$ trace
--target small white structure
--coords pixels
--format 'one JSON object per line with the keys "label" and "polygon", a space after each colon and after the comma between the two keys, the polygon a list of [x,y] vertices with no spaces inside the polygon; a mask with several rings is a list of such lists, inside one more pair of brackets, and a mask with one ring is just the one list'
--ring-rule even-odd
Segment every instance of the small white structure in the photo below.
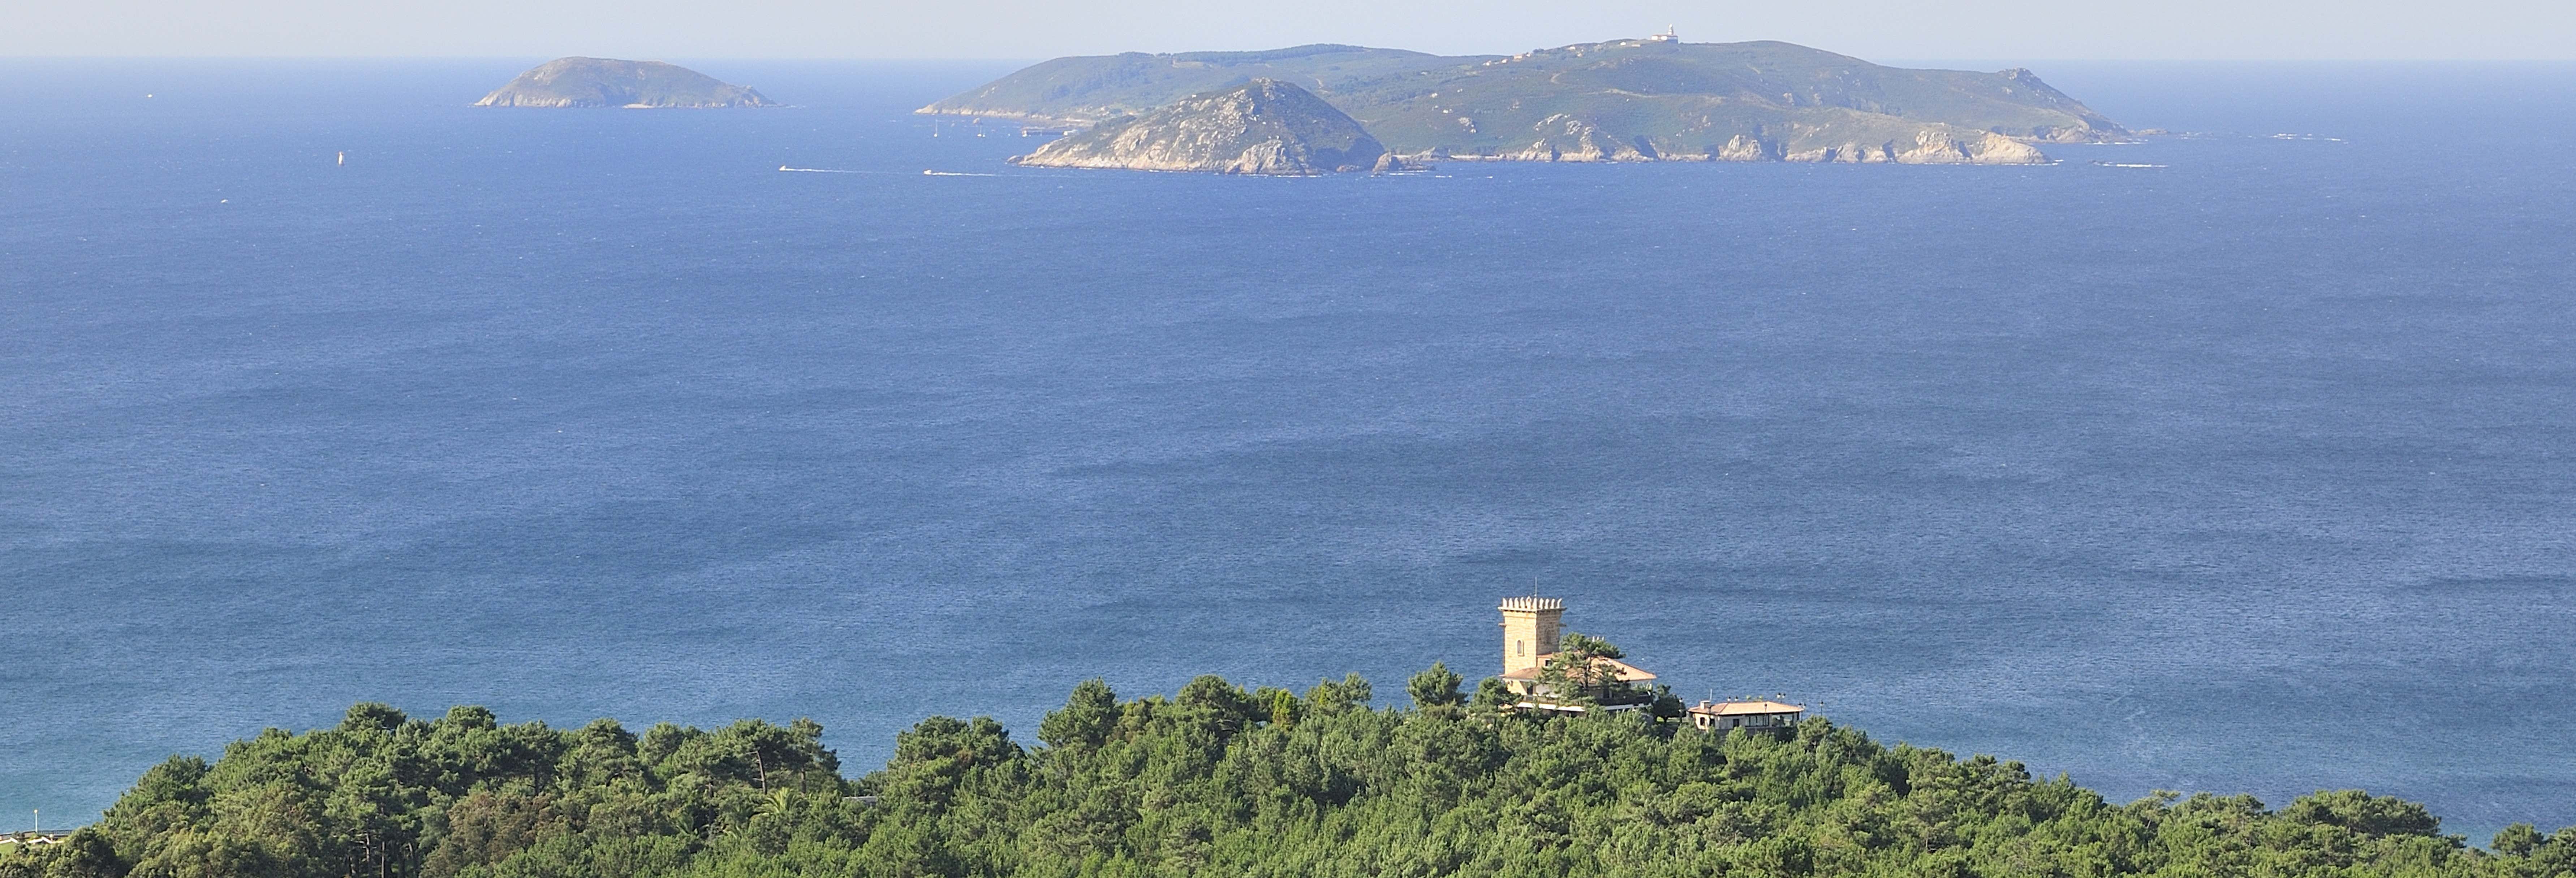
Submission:
{"label": "small white structure", "polygon": [[1676,26],[1668,26],[1667,31],[1647,37],[1647,42],[1679,42]]}
{"label": "small white structure", "polygon": [[1716,702],[1703,701],[1687,710],[1696,727],[1703,730],[1719,731],[1736,729],[1783,730],[1795,725],[1803,715],[1804,707],[1765,700]]}

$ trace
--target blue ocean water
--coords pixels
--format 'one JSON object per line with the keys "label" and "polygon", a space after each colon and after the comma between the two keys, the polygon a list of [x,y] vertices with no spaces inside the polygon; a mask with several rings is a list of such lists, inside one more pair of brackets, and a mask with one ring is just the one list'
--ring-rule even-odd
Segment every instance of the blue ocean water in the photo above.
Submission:
{"label": "blue ocean water", "polygon": [[258,731],[326,726],[358,699],[433,713],[464,702],[550,723],[815,717],[854,767],[883,760],[893,732],[930,713],[997,715],[1025,734],[1076,680],[1103,675],[1127,695],[1169,690],[1202,671],[1284,686],[1358,670],[1389,696],[1431,661],[1495,673],[1494,598],[1533,591],[1567,597],[1571,627],[1612,638],[1687,697],[1783,693],[1887,739],[2020,759],[2125,799],[2159,788],[2291,796],[2349,786],[2426,801],[2476,841],[2506,822],[2576,823],[2576,173],[2553,155],[2576,137],[2576,66],[2033,64],[2052,82],[2124,123],[2199,133],[2136,145],[2055,147],[2049,168],[1445,165],[1433,176],[1283,180],[1011,169],[1000,160],[1040,141],[905,113],[1011,66],[696,62],[796,107],[758,112],[486,111],[464,106],[533,60],[416,62],[3,61],[0,133],[0,813],[88,820],[149,764]]}

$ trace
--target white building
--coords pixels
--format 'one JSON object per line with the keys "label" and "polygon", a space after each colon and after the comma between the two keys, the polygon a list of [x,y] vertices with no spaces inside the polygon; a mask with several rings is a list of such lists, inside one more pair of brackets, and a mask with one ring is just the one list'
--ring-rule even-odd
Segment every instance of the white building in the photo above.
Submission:
{"label": "white building", "polygon": [[1765,700],[1716,702],[1703,701],[1687,710],[1695,726],[1703,730],[1730,730],[1734,729],[1783,730],[1795,725],[1803,715],[1804,707]]}

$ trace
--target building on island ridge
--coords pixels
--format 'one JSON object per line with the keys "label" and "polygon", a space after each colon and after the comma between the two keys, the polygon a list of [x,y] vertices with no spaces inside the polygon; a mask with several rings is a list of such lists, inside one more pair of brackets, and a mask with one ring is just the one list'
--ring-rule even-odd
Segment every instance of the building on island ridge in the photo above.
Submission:
{"label": "building on island ridge", "polygon": [[[1518,700],[1514,707],[1522,710],[1581,713],[1596,709],[1611,713],[1651,708],[1660,692],[1654,685],[1659,676],[1616,657],[1596,655],[1589,657],[1590,677],[1597,682],[1586,692],[1558,691],[1567,685],[1566,678],[1582,672],[1560,667],[1555,675],[1548,673],[1564,639],[1562,620],[1565,607],[1562,598],[1527,596],[1500,600],[1503,661],[1502,683]],[[1804,707],[1766,700],[1702,702],[1685,710],[1696,728],[1713,731],[1737,730],[1782,731],[1794,726],[1804,716]]]}

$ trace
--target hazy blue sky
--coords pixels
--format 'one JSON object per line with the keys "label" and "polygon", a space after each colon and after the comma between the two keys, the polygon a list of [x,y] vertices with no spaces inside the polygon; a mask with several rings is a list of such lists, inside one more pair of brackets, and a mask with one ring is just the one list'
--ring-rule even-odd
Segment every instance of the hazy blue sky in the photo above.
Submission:
{"label": "hazy blue sky", "polygon": [[2131,0],[2117,4],[2028,0],[1837,0],[1819,3],[1651,2],[1647,0],[1304,0],[1288,3],[1229,0],[935,0],[931,2],[796,0],[0,0],[0,55],[550,56],[572,54],[638,57],[1025,58],[1131,50],[1246,49],[1329,41],[1412,48],[1445,53],[1503,52],[1640,34],[1677,24],[1687,41],[1782,39],[1874,58],[2066,59],[2261,58],[2576,59],[2576,0]]}

